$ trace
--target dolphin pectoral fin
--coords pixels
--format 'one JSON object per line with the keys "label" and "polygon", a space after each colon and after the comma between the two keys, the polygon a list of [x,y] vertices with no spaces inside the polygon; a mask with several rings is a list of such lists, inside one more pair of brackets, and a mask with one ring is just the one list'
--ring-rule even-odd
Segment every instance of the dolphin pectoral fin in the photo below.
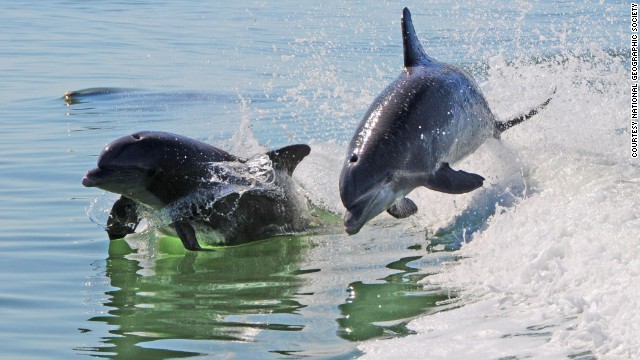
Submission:
{"label": "dolphin pectoral fin", "polygon": [[469,192],[475,190],[483,185],[484,178],[479,175],[465,172],[461,170],[457,171],[451,169],[448,163],[443,163],[432,178],[427,182],[426,187],[436,191],[453,194],[460,194]]}
{"label": "dolphin pectoral fin", "polygon": [[309,154],[311,150],[309,146],[305,144],[297,144],[291,145],[276,150],[270,151],[267,154],[272,162],[274,169],[281,169],[286,170],[289,175],[291,175],[299,163]]}
{"label": "dolphin pectoral fin", "polygon": [[193,251],[200,251],[204,250],[200,246],[196,238],[195,230],[191,224],[187,221],[174,221],[173,226],[182,242],[185,249]]}
{"label": "dolphin pectoral fin", "polygon": [[128,234],[134,233],[136,228],[140,221],[140,218],[138,214],[138,206],[136,202],[122,195],[114,204],[110,212],[106,227],[106,231],[110,240],[120,239],[124,237]]}
{"label": "dolphin pectoral fin", "polygon": [[392,216],[399,219],[405,218],[415,214],[418,209],[416,204],[411,200],[405,197],[399,199],[386,210]]}

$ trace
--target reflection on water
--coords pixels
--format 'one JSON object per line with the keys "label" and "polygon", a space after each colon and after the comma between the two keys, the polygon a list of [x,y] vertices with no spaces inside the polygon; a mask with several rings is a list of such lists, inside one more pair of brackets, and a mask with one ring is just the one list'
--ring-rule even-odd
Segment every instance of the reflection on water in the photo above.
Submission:
{"label": "reflection on water", "polygon": [[[326,356],[352,356],[357,354],[355,342],[373,338],[405,335],[410,333],[405,326],[409,320],[419,315],[440,310],[439,302],[451,298],[447,294],[425,291],[417,282],[427,275],[406,264],[419,260],[422,256],[406,257],[388,264],[385,270],[399,271],[383,278],[383,282],[371,284],[364,273],[353,272],[353,278],[367,279],[349,284],[350,296],[345,302],[343,293],[328,296],[325,270],[330,274],[335,270],[326,265],[326,269],[309,268],[307,256],[318,247],[307,237],[281,237],[234,247],[217,248],[215,252],[197,253],[185,251],[178,239],[167,237],[154,238],[146,232],[123,240],[111,241],[105,265],[105,274],[112,288],[99,295],[107,313],[89,318],[89,322],[108,325],[108,334],[102,336],[99,345],[76,348],[79,353],[100,357],[121,358],[174,358],[218,354],[255,355],[276,357],[284,355],[298,357],[319,355]],[[87,325],[88,331],[102,326]]]}
{"label": "reflection on water", "polygon": [[[181,357],[198,355],[197,353],[151,348],[140,344],[159,339],[215,340],[232,341],[253,341],[263,330],[282,331],[300,331],[305,327],[294,317],[281,318],[289,321],[277,322],[265,317],[270,314],[296,314],[304,306],[294,299],[301,280],[297,275],[310,270],[303,270],[296,266],[308,247],[305,238],[274,238],[249,246],[231,247],[208,253],[187,252],[182,255],[166,255],[158,257],[152,264],[145,264],[148,268],[142,267],[137,254],[121,255],[127,250],[124,241],[112,241],[110,248],[111,255],[106,262],[106,274],[115,289],[105,293],[110,299],[103,304],[110,309],[107,315],[92,317],[90,321],[103,322],[114,327],[109,336],[103,338],[103,346],[91,349],[81,349],[98,355],[121,358]],[[161,240],[158,245],[171,252],[175,251],[175,244],[164,245]]]}
{"label": "reflection on water", "polygon": [[423,286],[417,283],[428,275],[418,273],[418,269],[407,266],[409,262],[420,259],[421,256],[403,258],[386,266],[391,269],[402,271],[388,276],[383,279],[384,283],[366,284],[360,281],[349,284],[349,296],[345,304],[339,306],[341,312],[344,317],[338,320],[341,328],[338,334],[341,338],[353,341],[360,341],[378,337],[392,337],[411,334],[410,330],[406,328],[407,322],[418,315],[431,313],[440,310],[439,302],[450,301],[452,296],[439,291],[433,292],[423,290]]}

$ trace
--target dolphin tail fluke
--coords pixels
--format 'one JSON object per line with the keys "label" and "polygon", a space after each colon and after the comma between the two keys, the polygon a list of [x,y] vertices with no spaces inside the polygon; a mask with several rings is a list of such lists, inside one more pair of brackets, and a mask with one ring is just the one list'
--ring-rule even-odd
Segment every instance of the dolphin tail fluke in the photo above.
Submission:
{"label": "dolphin tail fluke", "polygon": [[279,169],[287,171],[288,174],[291,175],[300,162],[309,154],[311,150],[309,146],[305,144],[297,144],[293,145],[290,145],[277,150],[270,151],[267,154],[272,162],[274,169]]}
{"label": "dolphin tail fluke", "polygon": [[[516,117],[506,121],[498,121],[494,122],[495,128],[494,133],[494,137],[499,138],[501,133],[510,128],[527,120],[535,115],[549,104],[552,99],[552,97],[546,100],[546,101],[530,110],[529,112]],[[555,88],[553,94],[556,92]]]}
{"label": "dolphin tail fluke", "polygon": [[403,48],[404,50],[404,67],[410,67],[432,61],[426,54],[415,32],[409,9],[405,7],[403,10],[402,23]]}
{"label": "dolphin tail fluke", "polygon": [[122,195],[114,204],[110,212],[107,222],[106,231],[110,240],[113,240],[123,238],[127,235],[135,232],[135,230],[141,219],[138,213],[138,205],[132,200]]}

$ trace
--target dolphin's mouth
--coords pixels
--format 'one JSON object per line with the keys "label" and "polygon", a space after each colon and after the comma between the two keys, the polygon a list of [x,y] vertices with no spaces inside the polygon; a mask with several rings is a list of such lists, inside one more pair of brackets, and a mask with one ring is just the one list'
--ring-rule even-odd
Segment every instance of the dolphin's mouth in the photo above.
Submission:
{"label": "dolphin's mouth", "polygon": [[85,175],[82,180],[82,185],[85,187],[95,187],[97,186],[97,182],[89,177],[88,175]]}
{"label": "dolphin's mouth", "polygon": [[357,234],[367,222],[378,214],[378,213],[371,215],[373,205],[378,202],[381,191],[377,191],[373,197],[368,200],[364,199],[358,201],[352,206],[348,208],[344,216],[344,220],[345,232],[350,235]]}
{"label": "dolphin's mouth", "polygon": [[363,226],[365,222],[359,221],[357,216],[354,216],[354,214],[351,210],[347,210],[344,216],[344,222],[345,232],[350,235],[353,235],[358,233]]}
{"label": "dolphin's mouth", "polygon": [[82,185],[86,187],[96,187],[100,184],[101,170],[102,169],[96,168],[91,170],[83,177],[82,181]]}
{"label": "dolphin's mouth", "polygon": [[99,187],[107,181],[108,181],[111,176],[113,176],[113,171],[112,171],[98,167],[87,172],[87,174],[83,177],[82,181],[82,185],[86,187]]}

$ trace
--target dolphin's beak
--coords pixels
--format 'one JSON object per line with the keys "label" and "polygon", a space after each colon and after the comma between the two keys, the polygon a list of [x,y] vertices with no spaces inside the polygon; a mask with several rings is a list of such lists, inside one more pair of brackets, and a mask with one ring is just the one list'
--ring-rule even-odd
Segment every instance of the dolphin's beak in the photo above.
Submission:
{"label": "dolphin's beak", "polygon": [[344,220],[345,232],[350,235],[353,235],[358,233],[363,226],[365,222],[360,221],[356,215],[355,217],[353,212],[349,210],[348,209],[344,216]]}
{"label": "dolphin's beak", "polygon": [[373,208],[375,208],[379,199],[380,190],[371,197],[370,195],[364,197],[354,205],[348,208],[344,216],[344,220],[345,232],[350,235],[353,235],[359,232],[362,227],[370,220],[378,214]]}
{"label": "dolphin's beak", "polygon": [[360,197],[356,203],[348,207],[344,217],[344,221],[345,231],[350,235],[358,233],[365,224],[372,219],[389,208],[397,198],[397,195],[385,186],[382,186]]}
{"label": "dolphin's beak", "polygon": [[91,170],[83,177],[82,181],[82,185],[86,187],[97,187],[100,183],[99,178],[100,180],[100,176],[103,171],[98,168],[96,168]]}
{"label": "dolphin's beak", "polygon": [[82,185],[86,187],[95,187],[96,185],[96,183],[87,176],[84,176],[82,180]]}

